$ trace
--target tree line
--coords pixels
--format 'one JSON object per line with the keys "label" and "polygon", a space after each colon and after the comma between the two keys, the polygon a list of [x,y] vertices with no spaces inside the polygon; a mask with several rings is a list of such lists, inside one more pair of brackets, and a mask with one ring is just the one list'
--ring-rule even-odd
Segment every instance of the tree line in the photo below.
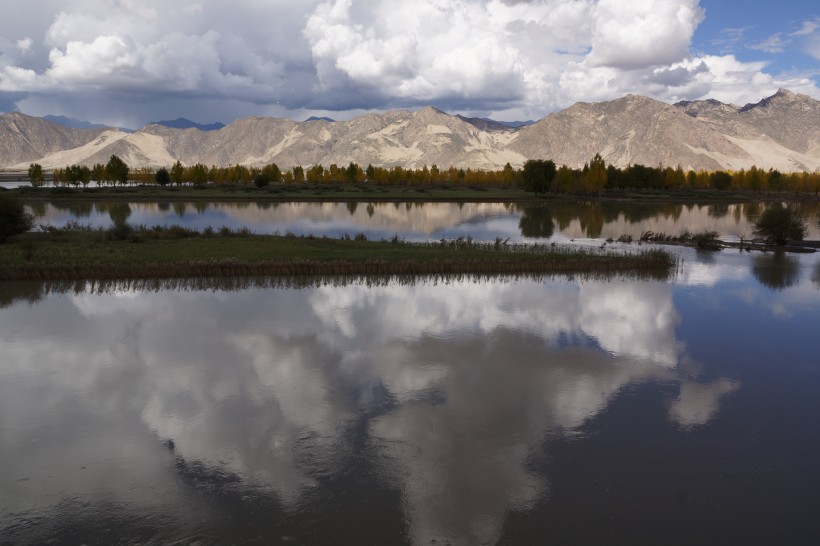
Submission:
{"label": "tree line", "polygon": [[[521,187],[536,194],[551,193],[594,195],[606,190],[699,188],[704,189],[820,193],[820,171],[783,173],[775,169],[766,170],[756,167],[734,171],[685,170],[681,167],[632,165],[622,168],[607,163],[598,153],[581,168],[558,166],[551,160],[529,160],[518,170],[508,163],[500,170],[463,169],[450,166],[446,170],[435,165],[418,168],[361,166],[353,161],[346,166],[333,164],[328,167],[318,165],[281,169],[274,163],[259,167],[236,165],[222,167],[199,164],[185,165],[178,161],[170,167],[130,169],[124,161],[114,154],[106,164],[68,166],[52,171],[55,185],[87,186],[92,181],[100,185],[150,184],[169,185],[254,185],[262,187],[272,184],[310,184],[337,183],[413,186],[437,185],[466,186]],[[33,186],[42,185],[44,180],[43,168],[33,163],[28,172]]]}

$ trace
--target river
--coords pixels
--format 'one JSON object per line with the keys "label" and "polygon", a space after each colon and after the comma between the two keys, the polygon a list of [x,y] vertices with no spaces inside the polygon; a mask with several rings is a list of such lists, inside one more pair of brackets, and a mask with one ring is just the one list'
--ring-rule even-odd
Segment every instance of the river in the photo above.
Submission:
{"label": "river", "polygon": [[[275,203],[221,202],[111,203],[102,202],[38,203],[28,208],[35,215],[35,224],[62,226],[71,221],[95,227],[110,227],[112,214],[123,216],[133,225],[179,225],[200,230],[206,227],[247,228],[256,233],[287,233],[336,237],[361,233],[372,239],[392,238],[395,234],[410,241],[431,240],[471,236],[475,239],[492,240],[497,236],[513,240],[548,239],[560,242],[581,238],[596,239],[616,238],[625,233],[637,238],[644,231],[661,232],[676,236],[684,232],[716,231],[729,240],[751,236],[753,222],[768,205],[759,202],[695,204],[663,204],[558,201],[549,204],[408,202],[386,203]],[[810,225],[808,238],[820,239],[820,230],[817,226],[820,210],[818,203],[799,204]]]}
{"label": "river", "polygon": [[[680,248],[683,264],[669,281],[566,278],[307,280],[301,287],[267,280],[177,281],[150,283],[0,284],[0,543],[539,544],[549,542],[583,544],[812,543],[819,535],[820,431],[820,261],[816,255],[781,255],[732,251],[709,253]],[[280,210],[312,224],[351,222],[328,228],[426,239],[463,234],[528,238],[520,226],[524,212],[508,205],[373,206],[379,224],[364,224],[342,205],[207,208],[258,227]],[[636,226],[623,211],[593,229],[598,239],[629,230],[713,229],[741,236],[748,226],[742,205],[730,205],[724,215],[700,207],[640,216]],[[553,238],[593,237],[583,211],[569,216],[550,211]],[[143,219],[142,205],[132,205],[131,221]],[[387,218],[401,209],[406,215],[392,225]],[[539,237],[547,237],[546,221],[538,221]],[[46,207],[51,222],[62,210]],[[284,222],[275,229],[298,229]]]}

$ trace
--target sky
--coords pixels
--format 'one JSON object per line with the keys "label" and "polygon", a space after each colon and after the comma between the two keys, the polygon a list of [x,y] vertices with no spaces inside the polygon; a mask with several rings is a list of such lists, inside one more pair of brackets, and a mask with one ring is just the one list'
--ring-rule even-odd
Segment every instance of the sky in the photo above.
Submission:
{"label": "sky", "polygon": [[447,112],[509,121],[537,119],[579,101],[605,101],[634,92],[667,102],[712,98],[739,105],[756,102],[784,87],[820,99],[820,5],[800,0],[391,0],[14,0],[4,0],[0,20],[0,112],[17,110],[35,116],[52,114],[116,126],[139,127],[152,121],[184,117],[203,123],[252,116],[273,116],[302,120],[313,115],[345,119],[373,111],[434,106]]}

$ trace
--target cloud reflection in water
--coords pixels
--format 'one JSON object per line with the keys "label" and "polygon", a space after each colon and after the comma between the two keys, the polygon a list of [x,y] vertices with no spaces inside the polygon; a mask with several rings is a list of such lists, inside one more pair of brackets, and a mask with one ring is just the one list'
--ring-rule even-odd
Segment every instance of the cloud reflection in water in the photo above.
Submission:
{"label": "cloud reflection in water", "polygon": [[[545,440],[578,433],[587,422],[601,414],[624,388],[649,381],[680,384],[680,393],[668,410],[669,419],[683,428],[703,425],[715,415],[721,398],[737,388],[737,383],[722,378],[703,385],[679,364],[687,357],[674,332],[679,320],[668,284],[648,282],[501,282],[323,287],[301,290],[248,290],[236,292],[131,292],[51,296],[32,308],[19,305],[1,316],[3,364],[0,368],[4,431],[0,441],[0,458],[7,469],[0,486],[13,495],[3,503],[4,513],[23,513],[32,503],[59,502],[63,494],[93,502],[104,499],[169,511],[182,520],[189,507],[171,475],[167,445],[173,445],[173,456],[238,477],[245,486],[270,490],[286,505],[295,506],[343,466],[363,439],[379,456],[371,462],[403,496],[412,541],[425,542],[436,537],[469,543],[498,540],[507,511],[526,508],[548,493],[548,483],[527,466],[533,451],[543,449]],[[56,462],[65,470],[43,479],[42,469]],[[83,476],[73,469],[94,468]]]}

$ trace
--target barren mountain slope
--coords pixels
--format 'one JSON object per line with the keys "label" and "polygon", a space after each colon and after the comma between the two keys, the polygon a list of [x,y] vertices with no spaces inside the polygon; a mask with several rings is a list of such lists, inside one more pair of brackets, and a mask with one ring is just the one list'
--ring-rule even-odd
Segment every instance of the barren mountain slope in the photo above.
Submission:
{"label": "barren mountain slope", "polygon": [[759,166],[773,167],[788,170],[813,170],[820,166],[820,101],[781,88],[776,94],[755,104],[749,104],[741,108],[734,105],[727,105],[714,100],[685,102],[674,105],[694,118],[722,132],[756,159]]}
{"label": "barren mountain slope", "polygon": [[19,114],[0,115],[0,167],[25,168],[33,160],[49,169],[75,163],[104,163],[115,153],[133,167],[169,165],[178,160],[185,164],[228,165],[232,164],[261,165],[275,162],[281,167],[356,163],[413,168],[427,166],[500,169],[508,162],[518,168],[528,159],[553,159],[556,163],[579,167],[599,152],[607,162],[623,167],[633,163],[713,170],[757,167],[810,171],[820,168],[820,101],[783,90],[759,103],[741,108],[712,100],[685,102],[671,105],[645,97],[630,95],[616,100],[594,104],[578,103],[525,128],[513,129],[450,115],[430,107],[414,112],[399,110],[366,115],[344,122],[313,121],[300,123],[285,119],[251,117],[238,120],[219,130],[175,129],[153,124],[130,135],[114,129],[77,130]]}
{"label": "barren mountain slope", "polygon": [[820,146],[820,102],[805,95],[797,94],[785,89],[780,89],[776,94],[755,104],[749,104],[741,108],[731,105],[725,105],[716,101],[698,101],[676,104],[691,115],[720,127],[725,131],[729,130],[735,132],[730,135],[742,138],[768,138],[788,148],[801,153],[809,153]]}
{"label": "barren mountain slope", "polygon": [[103,133],[106,129],[77,129],[65,127],[42,119],[15,112],[6,114],[0,115],[0,167],[18,164],[26,164],[51,154],[85,145]]}
{"label": "barren mountain slope", "polygon": [[502,168],[507,162],[522,164],[526,158],[506,149],[508,142],[514,138],[515,131],[506,129],[489,131],[480,129],[456,116],[451,116],[432,107],[428,107],[416,112],[396,111],[371,117],[363,124],[360,118],[341,124],[345,137],[337,139],[323,163],[347,164],[351,161],[389,167],[397,165],[412,168],[437,165],[441,168],[448,168],[452,165],[484,169]]}
{"label": "barren mountain slope", "polygon": [[717,169],[724,165],[710,153],[746,160],[751,159],[747,153],[711,126],[702,124],[678,108],[646,97],[630,95],[623,98],[603,103],[578,103],[563,111],[550,115],[533,125],[520,130],[518,137],[510,147],[528,158],[553,159],[556,163],[579,167],[599,152],[607,162],[623,167],[633,163],[655,166],[659,164],[689,168]]}

